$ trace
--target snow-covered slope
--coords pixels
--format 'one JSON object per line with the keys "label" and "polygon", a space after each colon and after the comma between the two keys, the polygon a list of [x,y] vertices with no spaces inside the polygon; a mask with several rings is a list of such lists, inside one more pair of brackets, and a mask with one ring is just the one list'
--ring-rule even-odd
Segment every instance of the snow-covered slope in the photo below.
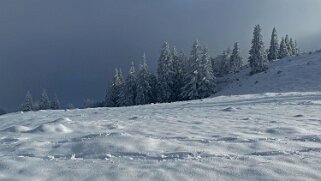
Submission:
{"label": "snow-covered slope", "polygon": [[321,91],[321,54],[319,50],[319,53],[308,54],[296,57],[290,57],[283,59],[270,63],[269,68],[266,72],[264,72],[250,76],[249,74],[250,70],[247,68],[244,69],[239,73],[229,76],[227,81],[229,84],[226,88],[224,83],[224,86],[222,90],[217,95],[234,95],[255,93],[276,92],[285,92],[298,91],[302,92],[317,91]]}
{"label": "snow-covered slope", "polygon": [[267,72],[249,76],[246,69],[235,75],[229,77],[230,84],[218,94],[231,96],[221,96],[207,99],[184,102],[117,108],[104,108],[80,110],[54,111],[43,111],[23,113],[13,113],[0,116],[0,180],[292,180],[321,180],[321,53],[288,58],[272,63]]}
{"label": "snow-covered slope", "polygon": [[24,113],[14,113],[0,116],[0,180],[321,180],[321,92],[312,93],[274,93],[221,97],[186,102],[118,108],[106,108],[63,111],[44,111]]}

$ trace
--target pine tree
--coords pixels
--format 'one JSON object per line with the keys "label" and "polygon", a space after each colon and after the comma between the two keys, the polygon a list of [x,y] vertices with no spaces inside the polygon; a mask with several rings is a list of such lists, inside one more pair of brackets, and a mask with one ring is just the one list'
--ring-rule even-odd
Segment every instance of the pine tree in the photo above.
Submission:
{"label": "pine tree", "polygon": [[291,55],[293,55],[293,56],[297,54],[296,51],[295,43],[294,42],[292,38],[290,38],[290,42],[289,42],[291,49]]}
{"label": "pine tree", "polygon": [[231,68],[232,72],[235,72],[239,71],[243,63],[242,64],[242,59],[239,46],[238,42],[237,41],[234,45],[234,47],[231,58]]}
{"label": "pine tree", "polygon": [[150,74],[147,63],[146,62],[146,57],[144,53],[143,57],[143,61],[141,65],[140,64],[140,69],[137,78],[137,91],[136,102],[138,105],[147,104],[151,102],[152,98],[152,88],[150,84]]}
{"label": "pine tree", "polygon": [[158,98],[160,102],[171,102],[171,98],[173,94],[172,90],[173,84],[172,76],[173,72],[173,60],[169,45],[166,41],[162,47],[160,57],[158,61],[158,66],[157,70],[158,78],[158,90],[159,88]]}
{"label": "pine tree", "polygon": [[148,79],[150,79],[151,93],[151,97],[150,102],[152,103],[156,103],[158,101],[157,97],[158,99],[157,92],[158,94],[157,78],[154,74],[154,73],[151,72],[150,74],[150,78]]}
{"label": "pine tree", "polygon": [[51,102],[51,109],[54,110],[58,110],[60,107],[60,102],[57,95],[55,94],[52,101]]}
{"label": "pine tree", "polygon": [[200,69],[201,49],[199,42],[196,40],[193,45],[190,58],[189,59],[187,64],[186,73],[184,77],[184,86],[182,87],[181,98],[184,100],[196,99],[200,98],[200,96],[198,90],[198,85],[199,79],[198,81]]}
{"label": "pine tree", "polygon": [[286,44],[289,56],[292,56],[292,48],[290,43],[290,39],[289,35],[286,35],[285,40],[285,44]]}
{"label": "pine tree", "polygon": [[21,105],[21,110],[25,112],[32,111],[33,109],[33,99],[29,91],[28,91],[26,95],[24,103]]}
{"label": "pine tree", "polygon": [[221,70],[221,76],[224,76],[230,73],[231,67],[231,61],[230,56],[231,58],[230,50],[228,47],[227,51],[223,51],[222,58],[221,67],[222,65]]}
{"label": "pine tree", "polygon": [[173,88],[172,86],[173,94],[171,99],[172,101],[176,101],[180,100],[180,98],[181,90],[184,84],[183,85],[184,71],[184,64],[185,58],[184,53],[180,52],[179,54],[174,46],[174,48],[172,49],[173,65],[173,78],[172,76],[173,84]]}
{"label": "pine tree", "polygon": [[287,46],[284,38],[282,38],[279,51],[279,59],[285,58],[285,57],[289,56],[289,54]]}
{"label": "pine tree", "polygon": [[121,91],[123,88],[123,80],[121,71],[117,69],[115,69],[115,73],[113,81],[111,87],[110,87],[106,97],[106,106],[111,107],[118,107],[121,105],[119,104],[121,99],[120,98]]}
{"label": "pine tree", "polygon": [[269,61],[276,60],[278,58],[279,54],[279,46],[277,33],[276,28],[273,28],[273,29],[271,37],[270,46],[268,55],[268,59]]}
{"label": "pine tree", "polygon": [[121,96],[121,105],[126,106],[136,105],[137,84],[136,76],[136,72],[134,62],[132,62],[132,63],[127,76],[123,91],[122,91],[124,95]]}
{"label": "pine tree", "polygon": [[39,104],[39,109],[42,110],[46,110],[50,109],[50,102],[49,98],[45,89],[44,89],[41,95],[40,101]]}
{"label": "pine tree", "polygon": [[249,52],[250,55],[249,60],[250,65],[251,69],[251,74],[256,73],[264,71],[268,68],[268,62],[266,52],[264,46],[263,37],[261,33],[261,29],[260,25],[256,25],[254,29],[252,43],[251,49]]}
{"label": "pine tree", "polygon": [[206,48],[204,48],[202,54],[202,56],[200,62],[200,67],[198,77],[198,84],[197,88],[199,93],[199,97],[201,98],[205,98],[210,96],[210,95],[214,93],[215,87],[214,77],[212,69],[212,65],[210,61],[210,58],[208,54],[208,49]]}

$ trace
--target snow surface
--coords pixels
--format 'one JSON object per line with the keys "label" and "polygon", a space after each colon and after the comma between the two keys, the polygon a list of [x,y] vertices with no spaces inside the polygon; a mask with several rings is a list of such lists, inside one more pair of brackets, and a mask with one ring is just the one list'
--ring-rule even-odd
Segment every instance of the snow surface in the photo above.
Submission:
{"label": "snow surface", "polygon": [[249,74],[250,70],[247,68],[239,73],[230,76],[222,81],[227,83],[223,85],[223,89],[217,95],[231,95],[250,94],[254,93],[277,92],[292,92],[296,91],[301,92],[306,92],[321,91],[321,51],[318,52],[310,55],[310,54],[294,57],[290,57],[270,63],[269,68],[266,72],[255,74],[251,76]]}
{"label": "snow surface", "polygon": [[[243,87],[239,90],[245,95],[222,96],[201,100],[163,104],[116,108],[104,108],[77,110],[42,111],[22,113],[13,113],[0,116],[0,180],[184,180],[321,180],[321,89],[317,90],[321,83],[314,85],[320,78],[314,71],[321,67],[320,53],[301,57],[302,62],[295,58],[289,63],[294,65],[285,65],[287,60],[276,61],[269,72],[249,77],[244,73],[241,79]],[[268,83],[263,83],[263,75],[275,80],[286,81],[282,83],[274,82],[274,86],[282,86],[282,90],[278,93],[261,93],[267,90],[276,90]],[[262,87],[262,92],[255,94],[245,94],[256,89],[249,86],[248,91],[243,86],[256,80],[260,82],[254,86]],[[303,81],[302,76],[310,79],[309,74],[295,67],[301,65],[313,75],[311,80]],[[286,87],[292,90],[296,79],[299,84],[293,89],[298,92],[286,92]],[[298,71],[297,77],[290,76],[292,69]],[[277,68],[277,63],[282,73],[275,75]],[[304,92],[298,91],[306,81]],[[232,93],[231,89],[225,89],[226,93]],[[232,82],[231,87],[238,84]],[[267,89],[264,85],[268,86],[272,89]],[[306,63],[311,62],[311,66]]]}
{"label": "snow surface", "polygon": [[321,91],[312,93],[274,93],[233,96],[222,96],[208,99],[177,103],[140,106],[121,108],[106,108],[63,111],[46,111],[8,114],[0,117],[0,180],[321,180]]}

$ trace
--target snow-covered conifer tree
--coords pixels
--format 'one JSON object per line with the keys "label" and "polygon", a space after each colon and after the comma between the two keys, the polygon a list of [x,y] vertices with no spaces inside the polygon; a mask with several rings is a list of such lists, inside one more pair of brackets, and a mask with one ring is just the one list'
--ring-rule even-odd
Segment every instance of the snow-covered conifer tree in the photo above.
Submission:
{"label": "snow-covered conifer tree", "polygon": [[234,46],[231,58],[231,70],[232,72],[236,72],[239,71],[243,63],[238,42],[237,41],[234,45]]}
{"label": "snow-covered conifer tree", "polygon": [[273,28],[272,34],[271,37],[270,46],[268,54],[268,60],[270,61],[278,59],[279,53],[279,46],[277,33],[276,28]]}
{"label": "snow-covered conifer tree", "polygon": [[184,86],[182,87],[181,98],[184,100],[196,99],[200,98],[200,96],[198,90],[198,85],[199,79],[198,81],[199,76],[200,66],[201,52],[201,48],[199,42],[196,40],[193,45],[193,46],[189,60],[188,60],[186,73],[184,77]]}
{"label": "snow-covered conifer tree", "polygon": [[158,73],[158,90],[159,88],[158,98],[160,102],[171,102],[171,98],[173,93],[172,91],[173,83],[172,77],[173,71],[173,60],[169,45],[166,41],[162,47],[160,56],[158,62],[157,75]]}
{"label": "snow-covered conifer tree", "polygon": [[111,107],[119,107],[120,105],[120,97],[121,91],[123,88],[124,83],[123,80],[121,71],[116,68],[114,78],[112,84],[107,93],[106,100],[106,106]]}
{"label": "snow-covered conifer tree", "polygon": [[285,57],[289,56],[289,54],[288,50],[287,45],[284,38],[283,37],[280,44],[279,55],[279,59],[285,58]]}
{"label": "snow-covered conifer tree", "polygon": [[33,109],[33,100],[31,95],[29,91],[28,91],[26,95],[24,103],[21,105],[21,110],[25,112],[30,111],[34,110]]}
{"label": "snow-covered conifer tree", "polygon": [[200,98],[204,98],[208,97],[212,94],[214,93],[215,87],[214,77],[213,72],[212,65],[210,61],[210,58],[208,54],[208,49],[206,48],[204,48],[202,54],[202,56],[200,62],[200,67],[198,77],[198,84],[197,88],[199,93],[198,93]]}
{"label": "snow-covered conifer tree", "polygon": [[51,109],[54,110],[58,110],[60,107],[60,102],[57,95],[55,94],[52,101],[51,102]]}
{"label": "snow-covered conifer tree", "polygon": [[173,88],[172,86],[173,94],[171,99],[172,101],[176,101],[180,100],[180,98],[181,90],[184,84],[183,85],[184,71],[184,62],[185,57],[183,53],[182,52],[178,53],[175,47],[172,49],[173,65],[173,78],[172,76],[173,84]]}
{"label": "snow-covered conifer tree", "polygon": [[39,109],[42,110],[46,110],[50,109],[50,100],[45,89],[44,89],[41,95],[40,101],[39,104]]}
{"label": "snow-covered conifer tree", "polygon": [[295,43],[294,42],[292,38],[290,38],[290,42],[289,42],[291,49],[291,55],[293,55],[293,56],[297,54],[296,51]]}
{"label": "snow-covered conifer tree", "polygon": [[157,78],[153,72],[150,72],[150,76],[149,80],[151,88],[151,94],[150,103],[155,103],[159,100],[157,99],[158,97],[157,98],[158,89]]}
{"label": "snow-covered conifer tree", "polygon": [[286,44],[289,56],[292,56],[292,47],[290,42],[290,38],[289,35],[286,35],[285,40],[285,44]]}
{"label": "snow-covered conifer tree", "polygon": [[129,106],[137,104],[136,103],[136,96],[137,92],[136,91],[137,87],[136,72],[134,62],[132,62],[131,66],[128,73],[125,83],[124,88],[122,92],[123,95],[119,98],[121,98],[121,105],[125,106]]}
{"label": "snow-covered conifer tree", "polygon": [[140,64],[140,69],[137,76],[137,91],[136,102],[138,105],[147,104],[151,102],[152,96],[152,88],[150,84],[150,74],[147,63],[146,62],[146,57],[144,53],[143,57],[143,61],[141,65]]}
{"label": "snow-covered conifer tree", "polygon": [[250,53],[249,61],[251,69],[251,74],[256,73],[264,71],[268,68],[268,62],[265,48],[264,47],[263,37],[261,33],[261,29],[260,25],[256,25],[254,29],[252,43],[251,50],[250,48],[249,55]]}

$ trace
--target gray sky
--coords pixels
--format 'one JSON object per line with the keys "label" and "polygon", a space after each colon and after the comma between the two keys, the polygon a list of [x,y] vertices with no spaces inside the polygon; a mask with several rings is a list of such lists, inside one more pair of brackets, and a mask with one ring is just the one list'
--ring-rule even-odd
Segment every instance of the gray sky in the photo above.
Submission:
{"label": "gray sky", "polygon": [[45,0],[0,0],[0,105],[8,110],[15,110],[23,100],[27,90],[30,90],[35,99],[38,99],[42,89],[46,88],[49,94],[57,93],[63,104],[81,104],[85,98],[99,100],[104,98],[106,88],[111,79],[115,67],[121,67],[125,73],[131,61],[139,62],[141,56],[145,51],[151,66],[155,68],[161,44],[165,39],[172,45],[189,52],[192,42],[196,39],[208,47],[212,56],[219,54],[236,41],[240,42],[242,53],[246,56],[249,49],[254,24],[262,24],[266,47],[269,39],[273,26],[277,27],[279,37],[287,34],[298,40],[301,50],[321,49],[321,0],[315,0],[107,0],[57,0],[53,1]]}

